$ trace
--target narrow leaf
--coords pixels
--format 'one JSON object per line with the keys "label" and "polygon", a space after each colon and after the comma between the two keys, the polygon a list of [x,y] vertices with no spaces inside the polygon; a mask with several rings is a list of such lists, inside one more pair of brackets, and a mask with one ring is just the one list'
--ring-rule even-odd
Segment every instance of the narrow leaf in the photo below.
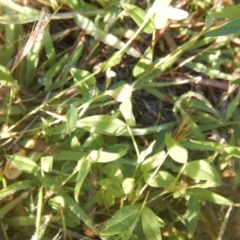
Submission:
{"label": "narrow leaf", "polygon": [[[124,9],[135,22],[139,27],[143,24],[145,17],[146,19],[146,14],[144,10],[134,5],[129,4],[125,3],[126,4],[122,4],[122,6]],[[148,24],[144,27],[143,31],[148,34],[152,34],[155,29],[155,28],[152,22],[150,20]]]}
{"label": "narrow leaf", "polygon": [[25,181],[20,181],[7,186],[7,187],[4,188],[0,190],[0,200],[9,195],[16,193],[18,191],[26,189],[29,189],[34,185],[32,181],[30,180],[23,180]]}
{"label": "narrow leaf", "polygon": [[7,155],[6,157],[8,161],[12,162],[17,168],[24,172],[32,173],[36,173],[40,168],[34,161],[29,158],[23,156],[15,155]]}
{"label": "narrow leaf", "polygon": [[[98,40],[99,40],[107,44],[108,45],[118,49],[121,49],[125,47],[125,43],[124,43],[117,38],[117,37],[112,34],[108,33],[106,33],[100,29],[89,19],[78,13],[76,13],[75,17],[76,21],[80,28],[84,30],[84,31],[92,36]],[[136,50],[132,48],[128,48],[126,52],[126,53],[135,57],[140,58],[141,56],[141,54]]]}
{"label": "narrow leaf", "polygon": [[76,107],[72,104],[71,103],[70,108],[67,113],[66,116],[67,134],[68,132],[69,136],[73,131],[76,126],[78,116],[78,112]]}
{"label": "narrow leaf", "polygon": [[162,239],[160,231],[160,227],[158,222],[158,218],[157,217],[151,209],[147,207],[144,207],[141,213],[141,217],[142,227],[145,235],[147,239],[156,240],[160,240]]}
{"label": "narrow leaf", "polygon": [[113,161],[118,159],[122,157],[126,154],[128,150],[128,146],[121,144],[120,144],[113,147],[111,152],[108,152],[100,150],[92,150],[90,154],[90,156],[94,161],[98,162],[102,162],[104,163]]}
{"label": "narrow leaf", "polygon": [[216,29],[209,31],[205,33],[205,36],[210,37],[215,37],[220,36],[227,35],[239,32],[240,30],[240,18],[238,18],[231,21]]}
{"label": "narrow leaf", "polygon": [[215,193],[210,191],[207,189],[200,188],[197,188],[189,190],[187,192],[192,195],[192,194],[198,196],[199,198],[199,199],[208,201],[212,202],[216,204],[223,205],[232,205],[233,203],[233,202],[226,198],[221,196],[221,195]]}
{"label": "narrow leaf", "polygon": [[189,197],[187,213],[188,225],[188,237],[191,238],[192,238],[196,229],[199,217],[200,211],[199,199],[198,198],[196,195],[192,195]]}
{"label": "narrow leaf", "polygon": [[126,129],[126,125],[124,122],[117,118],[111,116],[105,115],[95,115],[97,116],[92,116],[88,117],[78,120],[77,125],[77,127],[82,128],[86,130],[91,132],[104,134],[115,135],[121,135],[122,132]]}
{"label": "narrow leaf", "polygon": [[77,202],[80,200],[78,199],[82,184],[85,179],[91,168],[91,162],[89,160],[85,159],[82,159],[78,161],[77,170],[78,168],[78,173],[75,187],[74,192],[74,198],[76,201]]}

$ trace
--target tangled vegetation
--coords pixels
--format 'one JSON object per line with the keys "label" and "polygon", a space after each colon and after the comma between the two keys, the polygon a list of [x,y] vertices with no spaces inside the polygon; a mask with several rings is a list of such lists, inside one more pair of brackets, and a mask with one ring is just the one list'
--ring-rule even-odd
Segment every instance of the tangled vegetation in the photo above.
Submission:
{"label": "tangled vegetation", "polygon": [[138,240],[179,239],[239,239],[239,191],[240,175],[239,164],[240,152],[239,85],[240,41],[238,33],[240,29],[240,4],[229,1],[204,0],[200,1],[140,0],[95,0],[67,0],[50,0],[24,1],[0,0],[0,84],[0,151],[1,155],[0,222],[0,239],[47,239],[124,239]]}

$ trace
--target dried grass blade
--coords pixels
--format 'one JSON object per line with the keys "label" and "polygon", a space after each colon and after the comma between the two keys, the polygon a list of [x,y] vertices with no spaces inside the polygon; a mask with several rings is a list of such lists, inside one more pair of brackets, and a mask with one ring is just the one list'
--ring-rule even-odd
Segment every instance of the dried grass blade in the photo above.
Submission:
{"label": "dried grass blade", "polygon": [[29,37],[26,43],[23,47],[18,53],[15,59],[11,72],[13,72],[23,59],[29,52],[32,48],[37,39],[41,39],[44,33],[44,31],[49,22],[50,22],[51,18],[47,16],[46,9],[47,8],[43,8],[41,12],[40,18],[39,18],[38,22],[33,29],[33,31],[31,32]]}

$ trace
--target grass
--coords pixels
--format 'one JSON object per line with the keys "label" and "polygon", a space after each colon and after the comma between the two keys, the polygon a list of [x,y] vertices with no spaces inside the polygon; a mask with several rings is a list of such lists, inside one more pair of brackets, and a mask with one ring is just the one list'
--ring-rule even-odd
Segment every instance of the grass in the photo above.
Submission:
{"label": "grass", "polygon": [[[2,126],[0,134],[1,171],[0,206],[0,239],[110,239],[239,239],[238,219],[240,171],[238,162],[240,157],[239,86],[239,44],[238,31],[239,5],[228,6],[227,1],[221,5],[213,1],[179,1],[171,3],[176,7],[183,8],[189,13],[189,17],[180,21],[167,20],[163,15],[155,15],[156,23],[148,10],[152,5],[152,1],[125,1],[121,6],[120,1],[54,1],[16,2],[0,0],[0,18],[1,40],[0,55],[0,122]],[[162,23],[161,29],[156,30],[154,24]],[[169,12],[173,17],[184,12]],[[163,7],[157,5],[157,11]]]}

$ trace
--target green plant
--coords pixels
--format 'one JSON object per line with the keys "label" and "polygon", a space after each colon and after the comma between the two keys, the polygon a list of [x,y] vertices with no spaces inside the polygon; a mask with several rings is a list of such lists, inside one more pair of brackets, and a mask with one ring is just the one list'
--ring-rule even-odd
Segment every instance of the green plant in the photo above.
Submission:
{"label": "green plant", "polygon": [[[236,65],[235,50],[230,49],[230,37],[217,42],[215,36],[223,33],[237,23],[236,19],[216,30],[209,29],[213,22],[207,23],[206,29],[194,29],[187,20],[171,31],[167,32],[168,22],[166,18],[176,14],[175,21],[185,18],[189,15],[182,10],[168,8],[170,1],[146,1],[146,10],[137,6],[134,1],[66,1],[51,1],[48,6],[54,13],[42,12],[32,7],[0,0],[2,6],[1,30],[9,43],[1,48],[0,69],[0,81],[2,85],[0,96],[2,100],[0,120],[2,124],[0,138],[1,158],[8,163],[2,169],[0,197],[2,203],[0,211],[2,239],[12,239],[21,233],[10,231],[15,228],[21,229],[26,239],[54,239],[61,228],[61,237],[65,239],[97,236],[101,239],[173,239],[204,239],[202,221],[210,228],[211,222],[203,219],[209,216],[204,207],[212,204],[221,213],[221,207],[234,205],[234,200],[225,191],[221,192],[222,183],[230,185],[233,193],[239,185],[239,172],[233,168],[232,162],[240,157],[238,104],[240,94],[233,91],[226,98],[216,95],[212,98],[206,88],[204,92],[181,88],[182,84],[195,85],[206,82],[213,88],[220,84],[217,78],[239,85],[235,71],[230,73],[222,68],[227,64]],[[23,25],[41,18],[47,17],[46,24],[33,28],[25,45],[19,47],[18,36],[26,34]],[[194,15],[205,8],[210,10],[215,6],[210,0],[203,3],[189,3],[185,6],[194,22]],[[50,20],[70,22],[69,28],[56,33],[52,31]],[[223,171],[228,168],[236,174],[236,179],[229,183],[223,176]],[[138,48],[138,42],[144,42],[143,32],[148,40],[146,49]],[[219,226],[208,235],[224,232],[219,219]],[[149,105],[151,99],[163,106],[160,110]],[[60,43],[65,36],[71,43],[66,46]],[[209,14],[213,17],[228,17],[226,7],[224,15]],[[151,114],[151,124],[147,125],[143,120]],[[102,46],[118,49],[113,53]],[[124,72],[118,79],[113,81],[119,72]],[[139,102],[144,106],[145,110],[138,109]],[[18,53],[14,64],[11,57]],[[183,75],[179,82],[174,76]],[[66,8],[73,11],[57,12]],[[205,76],[213,81],[203,81]],[[222,55],[232,56],[226,60]],[[129,38],[125,44],[123,37]]]}

